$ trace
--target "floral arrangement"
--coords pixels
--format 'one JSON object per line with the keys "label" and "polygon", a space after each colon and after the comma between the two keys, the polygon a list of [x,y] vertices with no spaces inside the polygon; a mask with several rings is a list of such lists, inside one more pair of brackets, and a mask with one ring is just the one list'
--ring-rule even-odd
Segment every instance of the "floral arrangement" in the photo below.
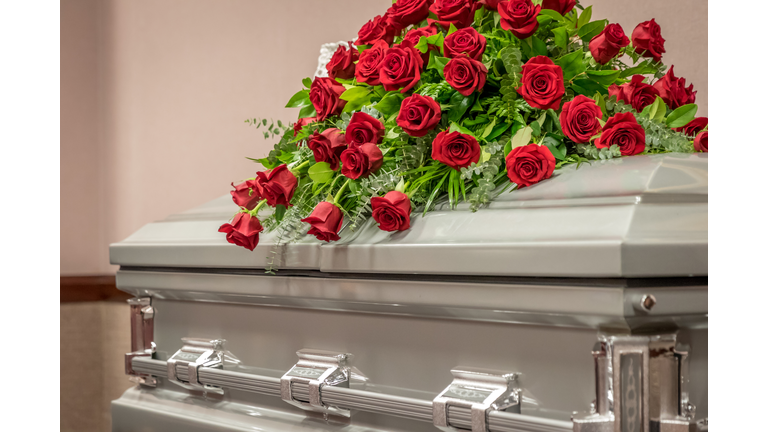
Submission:
{"label": "floral arrangement", "polygon": [[[280,139],[266,158],[254,159],[267,169],[233,187],[232,200],[241,208],[231,221],[220,228],[229,242],[252,250],[257,246],[260,232],[278,230],[278,244],[285,244],[309,234],[325,242],[337,241],[343,228],[353,231],[371,216],[381,230],[392,232],[409,229],[415,209],[424,214],[445,198],[452,208],[465,201],[473,212],[506,191],[530,186],[550,178],[560,167],[601,159],[653,153],[707,151],[707,118],[696,117],[695,90],[661,63],[665,41],[654,19],[638,24],[628,37],[620,24],[591,19],[591,6],[583,8],[577,0],[397,0],[386,12],[363,25],[356,41],[339,47],[327,65],[328,77],[307,78],[286,106],[300,109],[298,121],[291,126],[255,119],[246,121],[267,129],[264,137]],[[265,205],[275,209],[264,217],[258,215]]]}

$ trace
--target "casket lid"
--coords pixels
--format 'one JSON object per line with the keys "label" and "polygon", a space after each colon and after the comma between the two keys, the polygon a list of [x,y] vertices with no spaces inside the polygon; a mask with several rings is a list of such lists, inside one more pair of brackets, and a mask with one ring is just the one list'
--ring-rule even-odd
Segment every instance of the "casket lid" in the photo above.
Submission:
{"label": "casket lid", "polygon": [[708,160],[706,154],[661,154],[629,157],[568,166],[557,172],[553,178],[528,188],[502,194],[488,207],[472,213],[465,204],[452,211],[444,203],[425,217],[413,213],[411,229],[397,233],[382,232],[371,220],[355,232],[343,231],[339,242],[327,244],[308,236],[293,244],[280,248],[274,248],[276,236],[272,233],[262,235],[258,247],[252,252],[228,243],[217,229],[237,211],[228,194],[196,208],[147,225],[123,241],[110,246],[111,263],[127,267],[266,268],[272,256],[277,256],[279,269],[308,270],[330,273],[422,274],[551,277],[645,277],[706,276],[708,239],[707,215],[708,189]]}

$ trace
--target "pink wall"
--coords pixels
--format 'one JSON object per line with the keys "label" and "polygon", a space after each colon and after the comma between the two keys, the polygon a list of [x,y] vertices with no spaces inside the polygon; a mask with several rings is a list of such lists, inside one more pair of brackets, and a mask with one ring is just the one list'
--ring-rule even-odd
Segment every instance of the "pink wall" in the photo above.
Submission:
{"label": "pink wall", "polygon": [[[256,166],[243,156],[261,156],[272,146],[258,131],[242,122],[247,118],[262,117],[294,121],[298,110],[282,108],[287,100],[301,86],[300,79],[313,74],[320,44],[352,38],[367,19],[386,10],[390,0],[257,1],[249,0],[69,0],[62,2],[61,108],[62,112],[61,274],[97,274],[115,271],[108,263],[108,244],[123,239],[144,224],[197,205],[228,192],[229,182],[253,176]],[[676,72],[692,81],[698,90],[700,112],[707,113],[707,4],[698,0],[663,1],[594,0],[595,17],[620,22],[628,33],[641,21],[656,17],[667,40],[665,62],[676,65]]]}

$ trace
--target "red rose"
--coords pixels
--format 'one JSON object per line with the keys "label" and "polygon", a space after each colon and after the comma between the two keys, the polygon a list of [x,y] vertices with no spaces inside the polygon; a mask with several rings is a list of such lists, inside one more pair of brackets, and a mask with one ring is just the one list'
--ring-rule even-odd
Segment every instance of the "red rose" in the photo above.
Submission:
{"label": "red rose", "polygon": [[601,136],[594,141],[597,148],[607,148],[615,144],[619,146],[622,156],[627,156],[639,154],[645,150],[645,132],[642,126],[638,123],[633,113],[619,113],[608,119],[603,128],[603,132]]}
{"label": "red rose", "polygon": [[708,152],[708,131],[703,131],[697,135],[694,141],[694,150],[702,152]]}
{"label": "red rose", "polygon": [[518,93],[522,95],[526,102],[533,107],[546,110],[551,108],[556,110],[559,106],[562,98],[565,93],[563,74],[561,67],[554,64],[552,60],[545,56],[538,56],[530,59],[522,68],[522,72],[521,87],[517,89]]}
{"label": "red rose", "polygon": [[248,180],[235,186],[233,182],[232,185],[236,189],[230,192],[232,199],[235,204],[248,210],[252,210],[258,203],[262,199],[261,194],[256,183],[256,180]]}
{"label": "red rose", "polygon": [[548,147],[531,143],[526,145],[513,148],[505,158],[508,178],[520,187],[529,186],[552,176],[556,163],[555,159]]}
{"label": "red rose", "polygon": [[543,0],[542,7],[544,9],[548,9],[556,11],[564,16],[574,8],[576,4],[576,0]]}
{"label": "red rose", "polygon": [[615,96],[620,100],[630,104],[637,112],[641,112],[645,107],[653,103],[660,92],[652,86],[643,82],[645,76],[639,75],[634,75],[629,83],[625,83],[620,86],[613,84],[608,88],[609,97]]}
{"label": "red rose", "polygon": [[361,145],[348,148],[342,152],[340,158],[342,163],[342,167],[341,171],[344,176],[354,180],[362,177],[366,177],[370,174],[376,171],[381,167],[383,160],[383,154],[377,145],[373,143],[366,143]]}
{"label": "red rose", "polygon": [[345,150],[346,146],[345,137],[338,128],[330,128],[320,133],[316,132],[309,138],[308,147],[313,151],[315,162],[325,162],[329,163],[330,167],[334,171],[338,169],[339,158],[341,153]]}
{"label": "red rose", "polygon": [[637,53],[645,57],[651,58],[660,63],[662,54],[666,52],[664,46],[665,40],[661,35],[660,26],[655,22],[655,18],[639,24],[632,32],[632,43]]}
{"label": "red rose", "polygon": [[345,91],[345,87],[331,78],[319,77],[314,79],[310,89],[310,94],[309,98],[317,112],[317,119],[321,121],[332,115],[340,114],[346,102],[340,99],[340,95]]}
{"label": "red rose", "polygon": [[608,24],[597,36],[593,37],[589,43],[589,48],[592,55],[596,62],[602,65],[606,64],[620,53],[620,49],[629,45],[629,39],[625,34],[622,28],[619,24]]}
{"label": "red rose", "polygon": [[290,202],[298,183],[296,176],[291,172],[284,163],[266,172],[258,172],[256,181],[262,196],[267,200],[267,204],[273,207],[279,204],[281,204],[287,207],[291,206]]}
{"label": "red rose", "polygon": [[226,234],[226,238],[228,242],[243,247],[252,251],[258,245],[259,239],[259,233],[264,230],[257,217],[253,216],[246,212],[240,212],[234,218],[232,222],[221,225],[218,231]]}
{"label": "red rose", "polygon": [[378,223],[381,230],[389,232],[406,230],[410,228],[410,213],[412,209],[411,203],[409,197],[404,193],[397,191],[390,191],[383,197],[371,197],[372,215],[373,219]]}
{"label": "red rose", "polygon": [[316,121],[318,119],[315,117],[306,117],[304,118],[300,118],[293,126],[294,133],[294,137],[300,132],[303,127],[311,123]]}
{"label": "red rose", "polygon": [[473,27],[468,27],[456,31],[445,38],[443,46],[445,57],[452,58],[457,57],[462,53],[467,55],[471,58],[478,61],[482,60],[482,56],[486,46],[486,38],[478,33]]}
{"label": "red rose", "polygon": [[465,55],[464,53],[459,56],[449,60],[444,69],[445,81],[464,96],[469,96],[475,91],[482,91],[486,81],[487,69],[484,64]]}
{"label": "red rose", "polygon": [[380,68],[380,80],[383,85],[385,90],[390,91],[402,88],[401,93],[404,93],[414,87],[420,79],[420,72],[423,66],[423,61],[419,51],[415,49],[408,41],[387,50]]}
{"label": "red rose", "polygon": [[[403,42],[407,42],[415,47],[419,41],[422,36],[427,37],[435,35],[439,31],[435,25],[428,25],[430,26],[419,28],[414,28],[408,31],[404,37]],[[429,57],[429,51],[439,49],[437,46],[429,44],[428,49],[425,53],[420,53],[423,60],[424,64],[427,64]]]}
{"label": "red rose", "polygon": [[598,120],[602,118],[602,111],[595,101],[583,95],[577,95],[573,100],[564,104],[559,118],[563,132],[566,136],[576,143],[585,143],[589,142],[590,138],[600,132],[601,128],[600,124]]}
{"label": "red rose", "polygon": [[388,47],[394,41],[395,30],[389,23],[388,13],[383,16],[376,16],[365,24],[358,32],[358,38],[354,45],[372,45],[378,41],[381,40],[385,41]]}
{"label": "red rose", "polygon": [[359,57],[357,49],[352,46],[352,42],[350,40],[348,48],[341,44],[334,53],[326,67],[329,77],[332,78],[349,79],[355,76],[355,63]]}
{"label": "red rose", "polygon": [[484,6],[487,10],[497,11],[498,5],[502,0],[479,0],[478,3]]}
{"label": "red rose", "polygon": [[437,126],[441,119],[441,107],[435,100],[428,96],[415,94],[404,99],[397,117],[397,123],[409,136],[416,137],[423,137]]}
{"label": "red rose", "polygon": [[519,39],[524,39],[530,37],[538,29],[539,25],[537,17],[541,9],[539,5],[534,6],[530,0],[513,0],[509,1],[503,1],[498,4],[498,12],[501,18],[499,23],[503,29],[510,31]]}
{"label": "red rose", "polygon": [[428,9],[437,16],[437,20],[430,20],[430,22],[435,22],[447,30],[452,23],[456,28],[470,27],[473,22],[475,11],[481,6],[473,0],[435,0],[434,4]]}
{"label": "red rose", "polygon": [[457,131],[450,133],[444,130],[437,135],[432,144],[432,158],[458,171],[463,168],[479,161],[481,153],[481,149],[477,141],[473,136],[461,133]]}
{"label": "red rose", "polygon": [[389,21],[390,25],[398,31],[403,29],[410,25],[418,23],[427,18],[432,0],[398,0],[388,9]]}
{"label": "red rose", "polygon": [[386,51],[389,47],[385,41],[379,40],[368,49],[364,50],[360,55],[355,72],[356,77],[358,82],[368,84],[372,86],[376,86],[381,84],[379,77],[379,72],[380,66],[384,58]]}
{"label": "red rose", "polygon": [[692,120],[686,125],[682,127],[676,128],[673,130],[683,133],[687,136],[694,137],[708,125],[708,117],[697,117]]}
{"label": "red rose", "polygon": [[318,240],[329,242],[339,240],[338,233],[342,227],[343,217],[342,211],[335,204],[325,201],[317,205],[309,216],[300,221],[308,223],[312,226],[307,234],[315,235]]}
{"label": "red rose", "polygon": [[372,143],[376,144],[381,142],[385,132],[385,129],[381,121],[364,112],[355,112],[352,116],[345,132],[345,139],[349,147],[355,147],[367,143]]}
{"label": "red rose", "polygon": [[685,78],[678,78],[674,76],[673,67],[672,65],[666,75],[652,85],[658,90],[661,97],[670,109],[675,109],[683,105],[695,103],[696,95],[697,91],[693,91],[693,84],[686,88],[685,85],[686,81]]}

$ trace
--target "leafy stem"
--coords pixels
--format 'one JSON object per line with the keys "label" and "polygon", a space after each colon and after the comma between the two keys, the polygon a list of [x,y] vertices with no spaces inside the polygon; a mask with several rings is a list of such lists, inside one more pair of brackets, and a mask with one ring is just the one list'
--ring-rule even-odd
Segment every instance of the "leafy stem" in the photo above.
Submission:
{"label": "leafy stem", "polygon": [[347,179],[335,196],[334,199],[334,204],[340,207],[339,202],[341,196],[345,190],[351,179]]}

